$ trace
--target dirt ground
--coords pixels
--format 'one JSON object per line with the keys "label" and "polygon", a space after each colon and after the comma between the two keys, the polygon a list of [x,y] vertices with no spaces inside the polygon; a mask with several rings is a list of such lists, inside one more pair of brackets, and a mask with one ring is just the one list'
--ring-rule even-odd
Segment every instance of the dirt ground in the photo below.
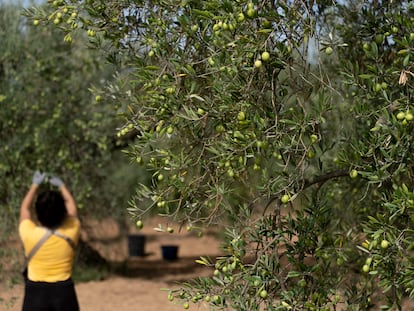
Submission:
{"label": "dirt ground", "polygon": [[[180,231],[178,226],[173,226],[175,233],[159,232],[152,230],[158,224],[157,219],[147,223],[139,233],[146,235],[145,256],[129,256],[127,237],[119,239],[120,231],[116,223],[110,219],[104,221],[88,221],[87,230],[82,233],[84,238],[90,241],[99,252],[111,261],[123,262],[123,273],[119,274],[115,273],[111,274],[105,280],[76,283],[75,286],[82,311],[111,311],[115,310],[124,311],[134,310],[157,311],[161,310],[166,311],[184,310],[180,302],[171,302],[167,300],[168,291],[162,289],[172,289],[178,287],[177,282],[185,281],[198,276],[209,275],[212,271],[194,262],[201,256],[209,256],[214,258],[220,255],[219,244],[213,234],[205,234],[200,238],[196,232],[188,233],[185,229]],[[5,284],[0,284],[0,296],[3,300],[0,304],[0,309],[14,311],[21,310],[23,291],[23,284],[18,284],[10,287]],[[161,250],[161,245],[174,244],[179,246],[177,259],[173,261],[164,259]],[[203,306],[191,305],[191,310],[206,310]],[[133,226],[129,233],[137,233]]]}
{"label": "dirt ground", "polygon": [[[146,239],[144,256],[130,256],[126,235],[112,219],[102,221],[92,220],[85,223],[82,235],[82,239],[89,242],[102,256],[113,262],[119,262],[122,269],[115,273],[111,273],[105,280],[84,282],[77,282],[75,286],[82,311],[111,311],[115,310],[124,311],[140,310],[147,311],[173,311],[184,310],[180,302],[169,302],[167,298],[168,289],[180,288],[178,283],[197,277],[210,275],[213,271],[196,263],[195,260],[202,256],[214,258],[221,255],[217,234],[214,230],[206,233],[200,238],[196,232],[180,231],[178,226],[173,226],[175,233],[158,232],[153,229],[164,220],[154,219],[146,223],[144,227],[139,233],[143,234]],[[21,311],[23,288],[22,284],[10,286],[6,284],[0,284],[0,310],[15,311]],[[175,244],[179,246],[178,259],[173,261],[165,260],[162,255],[161,245]],[[402,311],[414,311],[414,301],[405,300]],[[190,304],[190,310],[208,310],[207,306]],[[133,225],[126,231],[133,234],[138,233]],[[336,310],[346,310],[345,306]]]}

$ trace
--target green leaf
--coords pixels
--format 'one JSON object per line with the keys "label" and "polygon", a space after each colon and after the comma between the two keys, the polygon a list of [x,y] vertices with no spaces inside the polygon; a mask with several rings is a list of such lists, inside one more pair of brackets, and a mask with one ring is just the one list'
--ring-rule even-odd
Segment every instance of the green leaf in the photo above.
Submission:
{"label": "green leaf", "polygon": [[145,67],[146,69],[154,71],[160,70],[160,67],[151,65],[149,65]]}
{"label": "green leaf", "polygon": [[196,9],[192,9],[191,12],[195,13],[196,15],[210,19],[214,19],[215,17],[215,15],[208,11],[200,10]]}
{"label": "green leaf", "polygon": [[202,102],[203,102],[207,101],[199,95],[197,94],[192,94],[188,95],[189,96],[187,97],[191,99],[194,98]]}
{"label": "green leaf", "polygon": [[367,80],[368,79],[372,79],[374,76],[370,74],[362,74],[358,75],[359,78]]}
{"label": "green leaf", "polygon": [[405,56],[403,62],[403,66],[406,67],[409,63],[410,59],[410,55],[409,54]]}
{"label": "green leaf", "polygon": [[286,276],[289,278],[293,278],[300,277],[302,274],[300,272],[296,271],[289,271],[288,275]]}

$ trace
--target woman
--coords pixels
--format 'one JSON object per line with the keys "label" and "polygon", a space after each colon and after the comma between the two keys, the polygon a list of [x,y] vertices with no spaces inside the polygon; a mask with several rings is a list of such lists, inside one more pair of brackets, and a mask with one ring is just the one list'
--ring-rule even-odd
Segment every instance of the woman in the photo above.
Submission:
{"label": "woman", "polygon": [[[48,182],[60,190],[47,190],[41,191],[37,194],[39,186],[48,176],[44,173],[36,172],[33,177],[31,186],[21,204],[20,213],[19,234],[23,244],[26,256],[28,256],[31,251],[41,240],[40,245],[28,262],[28,271],[22,311],[40,310],[78,311],[79,307],[77,297],[71,276],[75,252],[73,246],[78,243],[80,232],[80,222],[77,216],[77,208],[73,196],[60,178],[56,177],[51,177]],[[38,225],[32,220],[30,210],[34,200]],[[45,235],[48,231],[50,236]]]}

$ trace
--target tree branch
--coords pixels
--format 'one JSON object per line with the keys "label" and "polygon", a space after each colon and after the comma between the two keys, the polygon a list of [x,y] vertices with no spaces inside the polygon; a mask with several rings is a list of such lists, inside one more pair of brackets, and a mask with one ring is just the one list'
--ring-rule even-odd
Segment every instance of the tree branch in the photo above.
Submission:
{"label": "tree branch", "polygon": [[334,171],[320,176],[316,176],[314,179],[310,180],[305,180],[304,183],[303,190],[315,184],[325,183],[327,181],[335,178],[349,176],[349,171],[348,169],[344,169],[342,170]]}
{"label": "tree branch", "polygon": [[[316,176],[316,177],[310,180],[306,180],[306,178],[303,182],[303,188],[300,190],[303,190],[312,186],[316,184],[322,184],[332,179],[342,177],[349,176],[349,169],[344,169],[342,170],[332,171],[320,176]],[[266,206],[266,209],[272,203],[280,197],[279,195],[275,195],[270,198]]]}

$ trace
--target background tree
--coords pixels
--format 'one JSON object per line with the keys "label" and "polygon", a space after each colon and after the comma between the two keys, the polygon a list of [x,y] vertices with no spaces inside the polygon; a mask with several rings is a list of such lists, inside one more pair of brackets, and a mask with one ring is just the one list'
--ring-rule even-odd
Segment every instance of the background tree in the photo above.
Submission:
{"label": "background tree", "polygon": [[136,180],[144,180],[140,170],[129,171],[129,164],[120,151],[122,147],[116,140],[116,116],[118,112],[112,104],[108,105],[97,90],[110,81],[116,71],[116,67],[107,63],[101,55],[92,49],[88,49],[86,36],[71,44],[69,38],[63,39],[58,29],[42,27],[35,27],[22,16],[21,5],[0,3],[1,42],[0,55],[0,138],[1,142],[0,155],[0,205],[2,238],[7,238],[11,232],[15,232],[17,223],[20,202],[36,169],[60,175],[69,184],[75,195],[80,208],[86,207],[81,214],[97,217],[110,215],[120,220],[125,220],[125,207],[129,206],[125,193],[132,193]]}
{"label": "background tree", "polygon": [[223,244],[225,256],[212,261],[201,257],[200,262],[213,268],[213,277],[200,279],[168,296],[183,299],[187,309],[189,301],[198,302],[202,299],[218,307],[231,307],[238,310],[330,310],[343,303],[349,310],[368,309],[375,305],[383,305],[383,309],[400,309],[403,296],[412,292],[411,246],[413,242],[412,229],[411,133],[412,129],[411,93],[412,7],[408,2],[350,1],[341,4],[330,1],[136,1],[71,1],[55,0],[43,9],[33,9],[27,12],[35,23],[57,25],[73,43],[85,32],[90,38],[90,42],[126,70],[105,92],[104,100],[119,105],[124,112],[118,134],[120,141],[128,141],[127,154],[153,173],[153,184],[140,186],[129,210],[137,220],[153,210],[187,224],[189,229],[218,223],[228,228]]}

